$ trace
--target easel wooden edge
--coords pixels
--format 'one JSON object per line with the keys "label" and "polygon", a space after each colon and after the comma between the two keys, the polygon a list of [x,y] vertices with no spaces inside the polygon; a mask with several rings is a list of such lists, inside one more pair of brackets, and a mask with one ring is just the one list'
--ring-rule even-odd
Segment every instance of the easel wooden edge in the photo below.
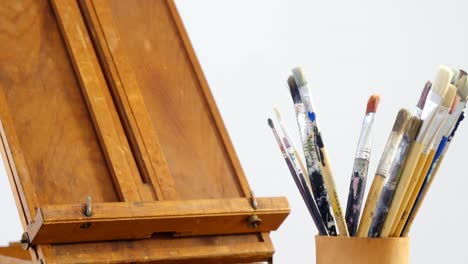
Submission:
{"label": "easel wooden edge", "polygon": [[256,208],[252,208],[252,201],[246,198],[216,199],[177,201],[140,202],[126,203],[99,203],[92,205],[91,214],[85,215],[85,204],[65,205],[55,205],[45,206],[39,209],[35,221],[27,227],[26,241],[31,245],[119,240],[138,239],[150,238],[153,234],[162,233],[172,234],[176,236],[196,236],[257,233],[277,230],[288,215],[290,211],[287,199],[283,197],[275,197],[271,198],[257,198],[256,203]]}

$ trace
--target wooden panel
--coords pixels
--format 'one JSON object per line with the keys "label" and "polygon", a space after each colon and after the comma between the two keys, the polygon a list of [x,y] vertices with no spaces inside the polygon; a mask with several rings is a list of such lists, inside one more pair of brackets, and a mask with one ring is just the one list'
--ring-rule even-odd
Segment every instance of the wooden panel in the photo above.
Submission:
{"label": "wooden panel", "polygon": [[[114,98],[110,94],[75,0],[52,0],[56,15],[48,0],[5,0],[0,2],[0,115],[4,131],[2,135],[2,154],[8,162],[10,181],[20,203],[19,209],[24,225],[31,224],[38,208],[47,204],[60,205],[83,203],[86,196],[91,195],[94,203],[142,200],[140,201],[249,197],[249,188],[204,78],[172,1],[95,1],[95,16],[105,20],[102,29],[102,50],[107,49],[115,73],[124,77],[108,78]],[[274,250],[268,233],[255,234],[176,238],[160,235],[145,240],[66,244],[42,244],[31,249],[34,259],[42,259],[46,264],[57,263],[231,263],[269,260]],[[125,94],[115,94],[117,84],[122,86]],[[102,65],[110,69],[103,60],[105,53],[100,51]],[[114,106],[114,99],[121,112],[120,117]],[[113,79],[120,80],[120,84],[112,83]],[[134,152],[127,141],[128,135]],[[128,8],[133,9],[129,17]],[[125,132],[121,122],[127,127]]]}
{"label": "wooden panel", "polygon": [[113,119],[112,114],[115,110],[106,99],[106,93],[108,93],[108,89],[101,71],[100,66],[90,40],[80,12],[79,11],[76,4],[69,1],[52,1],[54,8],[59,11],[56,12],[68,50],[81,86],[82,91],[86,100],[89,109],[103,149],[106,155],[107,160],[114,179],[116,188],[124,201],[136,201],[141,200],[136,181],[139,180],[141,184],[142,179],[133,177],[128,163],[125,154],[122,149],[119,135]]}
{"label": "wooden panel", "polygon": [[47,0],[31,1],[6,0],[0,3],[0,80],[0,113],[6,136],[11,147],[14,161],[21,179],[19,183],[25,197],[24,204],[33,215],[34,208],[42,204],[66,204],[82,202],[87,195],[92,195],[95,201],[106,202],[119,201],[118,195],[113,187],[112,179],[86,106],[52,11]]}
{"label": "wooden panel", "polygon": [[[116,93],[119,98],[128,98],[128,90],[140,91],[165,156],[177,190],[182,199],[194,199],[247,196],[249,192],[242,170],[236,163],[235,153],[229,151],[227,134],[215,109],[216,108],[207,87],[203,88],[203,83],[196,69],[198,65],[192,59],[185,45],[183,35],[179,29],[178,18],[173,15],[172,2],[161,0],[131,1],[84,1],[83,8],[94,32],[95,43],[101,53],[101,60],[104,65],[109,64],[107,72],[113,87],[124,87]],[[130,105],[122,111],[128,113],[134,112],[135,107]],[[131,16],[127,11],[132,9]]]}
{"label": "wooden panel", "polygon": [[47,253],[54,258],[48,258],[47,264],[90,264],[129,263],[186,264],[213,264],[221,263],[225,264],[236,263],[247,263],[259,261],[265,261],[271,258],[274,251],[270,238],[266,235],[250,235],[218,236],[206,237],[202,240],[196,237],[190,238],[179,238],[175,239],[169,236],[162,236],[153,239],[138,241],[122,241],[109,243],[105,242],[91,243],[80,244],[79,248],[73,244],[54,245],[53,247],[49,248]]}
{"label": "wooden panel", "polygon": [[[83,215],[83,205],[48,206],[41,208],[33,224],[28,227],[28,233],[32,244],[62,243],[150,238],[154,233],[162,233],[179,234],[185,236],[269,232],[277,229],[289,213],[288,201],[284,198],[257,198],[258,207],[255,211],[251,206],[251,200],[246,198],[237,198],[235,199],[219,199],[180,201],[163,201],[147,203],[106,203],[93,205],[93,214],[90,218]],[[258,216],[263,222],[256,227],[248,226],[248,218],[254,215]]]}
{"label": "wooden panel", "polygon": [[[96,45],[98,53],[101,57],[101,62],[108,78],[111,90],[114,95],[115,101],[119,108],[122,119],[124,123],[136,157],[145,182],[151,182],[159,200],[168,199],[178,199],[179,197],[175,188],[172,176],[167,165],[166,159],[162,151],[160,143],[157,137],[144,101],[131,69],[124,56],[113,56],[107,46]],[[92,21],[93,26],[90,27],[90,31],[96,40],[99,37],[104,43],[106,43],[101,26],[94,9],[90,10],[85,7],[88,6],[92,7],[92,3],[89,1],[83,5],[88,21]],[[123,74],[118,73],[114,61],[114,57],[117,61]],[[118,55],[121,50],[117,48],[112,51]],[[73,27],[66,30],[73,31]],[[124,81],[126,85],[124,89],[123,85]]]}

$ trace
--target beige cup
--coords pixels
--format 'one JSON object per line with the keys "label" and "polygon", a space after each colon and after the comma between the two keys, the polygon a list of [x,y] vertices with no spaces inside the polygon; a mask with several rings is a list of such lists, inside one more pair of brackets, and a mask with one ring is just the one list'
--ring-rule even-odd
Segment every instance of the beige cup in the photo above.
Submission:
{"label": "beige cup", "polygon": [[409,264],[409,238],[366,238],[323,236],[316,236],[316,263],[319,264]]}

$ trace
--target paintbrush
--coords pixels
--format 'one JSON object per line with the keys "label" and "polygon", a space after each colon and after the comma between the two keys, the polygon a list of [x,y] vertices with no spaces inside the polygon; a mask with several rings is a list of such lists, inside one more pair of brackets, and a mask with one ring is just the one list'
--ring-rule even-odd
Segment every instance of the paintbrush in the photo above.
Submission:
{"label": "paintbrush", "polygon": [[[395,191],[393,199],[383,225],[380,233],[380,237],[388,237],[392,235],[391,233],[394,222],[402,216],[398,215],[399,209],[403,203],[408,203],[404,200],[405,198],[405,194],[411,183],[411,176],[416,166],[418,159],[423,147],[420,142],[413,142],[410,147],[405,162],[403,166],[398,184]],[[428,95],[432,85],[432,84],[429,80],[423,89],[418,102],[415,110],[413,113],[414,117],[420,118]]]}
{"label": "paintbrush", "polygon": [[[299,167],[302,172],[307,173],[307,170],[301,157],[290,136],[289,137],[289,132],[285,125],[283,124],[280,111],[277,107],[274,107],[275,116],[276,116],[278,124],[279,124],[282,131],[285,137],[289,143],[290,147],[286,149],[289,152],[287,153],[291,152],[294,158],[294,161],[296,161]],[[311,190],[311,185],[309,177],[305,177],[306,183],[307,183],[307,187]]]}
{"label": "paintbrush", "polygon": [[[284,125],[282,121],[281,114],[278,108],[274,108],[275,115],[282,131],[284,136],[283,141],[284,145],[294,167],[298,175],[304,189],[308,189],[304,191],[312,198],[312,190],[310,185],[310,181],[308,181],[308,177],[304,176],[307,171],[303,162],[300,155],[295,147],[287,129]],[[319,231],[320,235],[328,235],[328,231],[326,229],[320,214],[318,208],[314,199],[312,199],[313,204],[311,204],[313,219],[317,227],[320,226]]]}
{"label": "paintbrush", "polygon": [[318,156],[312,128],[307,116],[303,101],[300,94],[299,89],[294,77],[291,75],[288,79],[288,84],[294,104],[297,122],[301,138],[307,169],[308,175],[311,185],[314,197],[324,224],[325,223],[329,236],[337,236],[335,221],[330,208],[330,203],[327,191],[323,179],[322,173],[320,169]]}
{"label": "paintbrush", "polygon": [[443,136],[437,149],[436,154],[429,171],[418,195],[415,203],[410,213],[406,224],[402,232],[402,236],[407,236],[414,220],[429,190],[442,162],[445,155],[459,125],[464,118],[464,114],[463,111],[466,106],[468,95],[468,87],[467,76],[463,75],[457,82],[457,95],[455,98],[450,111],[451,112],[443,131]]}
{"label": "paintbrush", "polygon": [[362,124],[361,133],[358,144],[350,185],[345,219],[347,223],[348,229],[350,236],[355,236],[357,231],[362,204],[367,178],[372,142],[372,133],[375,116],[380,100],[380,95],[372,95],[369,99],[367,104],[365,116]]}
{"label": "paintbrush", "polygon": [[449,86],[440,105],[436,109],[435,113],[428,131],[431,133],[429,142],[425,144],[421,155],[418,162],[418,165],[421,169],[418,174],[414,174],[416,184],[411,192],[410,197],[396,230],[397,236],[400,236],[402,232],[419,193],[435,156],[438,144],[439,134],[444,125],[444,119],[446,119],[456,93],[456,88],[452,85]]}
{"label": "paintbrush", "polygon": [[453,75],[451,69],[441,66],[438,71],[428,95],[421,116],[423,123],[413,147],[413,152],[411,157],[405,165],[412,169],[410,180],[406,193],[404,195],[403,200],[398,210],[396,218],[392,225],[390,236],[395,237],[399,237],[406,222],[408,213],[407,209],[415,189],[419,189],[420,183],[420,176],[429,154],[429,146],[441,122],[440,117],[440,104]]}
{"label": "paintbrush", "polygon": [[340,236],[349,236],[348,230],[339,200],[331,168],[326,150],[316,119],[316,113],[313,107],[309,89],[305,75],[301,68],[294,68],[292,72],[300,92],[301,98],[306,110],[308,118],[307,122],[310,126],[309,134],[314,136],[315,150],[319,159],[319,166],[322,173],[324,184],[329,197],[339,232]]}
{"label": "paintbrush", "polygon": [[461,78],[458,80],[456,84],[457,90],[457,94],[459,98],[459,101],[455,108],[454,112],[450,116],[446,126],[444,135],[447,137],[450,136],[451,132],[453,131],[459,117],[465,108],[467,103],[468,97],[468,80],[466,75],[461,76],[460,74]]}
{"label": "paintbrush", "polygon": [[411,114],[405,109],[401,109],[398,114],[381,158],[373,181],[369,192],[359,226],[357,236],[360,237],[367,237],[368,233],[375,211],[378,199],[383,188],[386,179],[389,173],[389,170],[397,152],[398,147],[403,136],[403,133],[410,118]]}
{"label": "paintbrush", "polygon": [[453,76],[452,77],[450,84],[455,85],[456,85],[457,81],[461,78],[460,73],[461,75],[460,70],[456,69],[452,69]]}
{"label": "paintbrush", "polygon": [[[320,235],[328,235],[327,231],[322,220],[321,219],[319,211],[310,191],[306,186],[306,182],[304,176],[300,171],[300,167],[294,164],[294,160],[288,155],[279,135],[277,130],[275,128],[272,120],[268,118],[268,123],[273,133],[281,152],[290,172],[295,183],[301,195],[318,230]],[[285,143],[288,143],[285,137]]]}
{"label": "paintbrush", "polygon": [[368,234],[369,237],[379,237],[385,220],[387,216],[401,173],[402,168],[406,158],[410,146],[415,139],[420,128],[422,121],[418,117],[412,116],[407,125],[402,139],[399,145],[394,159],[390,168],[377,204],[371,225]]}

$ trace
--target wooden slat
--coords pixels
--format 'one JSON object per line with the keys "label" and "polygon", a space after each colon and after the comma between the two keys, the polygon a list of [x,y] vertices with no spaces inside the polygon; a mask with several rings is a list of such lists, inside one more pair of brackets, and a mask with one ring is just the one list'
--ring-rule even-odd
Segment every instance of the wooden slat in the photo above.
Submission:
{"label": "wooden slat", "polygon": [[[235,167],[231,161],[231,156],[236,154],[227,152],[220,130],[213,115],[204,94],[210,90],[203,90],[181,36],[171,10],[167,0],[119,1],[110,0],[98,1],[82,0],[82,4],[97,51],[100,55],[102,64],[106,70],[106,75],[111,87],[115,87],[113,94],[126,113],[123,120],[132,114],[137,123],[154,125],[154,130],[145,133],[154,133],[160,142],[160,149],[165,157],[177,191],[181,199],[198,199],[248,196],[249,188],[238,177],[240,166]],[[150,119],[145,115],[134,115],[147,110]],[[130,17],[127,10],[133,10]],[[149,153],[149,158],[156,155]],[[124,100],[129,99],[128,106]],[[122,88],[120,93],[114,92]],[[140,95],[135,97],[133,93]],[[132,99],[136,104],[132,105]]]}
{"label": "wooden slat", "polygon": [[[28,228],[28,233],[33,244],[59,243],[149,238],[155,233],[163,233],[180,234],[185,236],[223,234],[233,234],[267,232],[275,230],[279,227],[289,213],[288,201],[284,198],[257,198],[258,208],[254,210],[251,204],[251,200],[246,198],[237,198],[235,199],[219,199],[183,201],[164,201],[145,203],[106,203],[93,205],[93,214],[90,218],[83,215],[83,205],[74,205],[46,206],[40,209],[35,221]],[[248,226],[247,219],[253,215],[260,217],[263,221],[256,229]]]}
{"label": "wooden slat", "polygon": [[221,263],[225,264],[246,263],[265,261],[270,259],[274,251],[271,241],[268,236],[256,235],[205,236],[201,244],[201,239],[196,237],[184,238],[179,238],[175,239],[169,236],[162,235],[151,239],[130,241],[100,242],[77,244],[57,244],[52,247],[51,253],[55,258],[52,260],[47,259],[46,264],[94,264],[127,263],[180,264],[217,264]]}
{"label": "wooden slat", "polygon": [[[86,1],[81,1],[81,5],[91,29],[94,38],[94,42],[101,59],[101,62],[109,80],[110,87],[113,93],[126,128],[127,133],[130,138],[133,147],[142,172],[151,182],[159,200],[167,199],[172,200],[179,198],[164,154],[156,134],[136,79],[124,53],[118,44],[120,38],[119,33],[115,31],[112,17],[104,1],[96,3],[101,7],[102,12],[97,16],[93,1]],[[105,39],[104,32],[112,36],[110,40]],[[113,48],[111,51],[107,41],[113,42]]]}
{"label": "wooden slat", "polygon": [[[35,212],[34,207],[38,204],[34,186],[31,180],[24,155],[21,151],[20,144],[15,131],[3,92],[4,90],[0,83],[0,113],[1,125],[2,155],[11,186],[12,187],[23,228],[25,228],[31,219],[35,217]],[[13,154],[9,144],[13,145]],[[8,141],[6,135],[8,133]],[[19,168],[19,172],[18,174],[17,168]],[[13,158],[14,155],[15,161]]]}
{"label": "wooden slat", "polygon": [[127,159],[122,149],[120,139],[111,114],[112,110],[108,104],[104,91],[107,87],[81,15],[78,7],[76,1],[72,0],[51,1],[56,12],[59,24],[62,30],[62,34],[67,45],[74,68],[80,82],[80,86],[87,103],[89,109],[104,152],[115,182],[115,185],[123,201],[137,201],[142,199],[136,183],[137,179],[132,175]]}
{"label": "wooden slat", "polygon": [[0,152],[3,159],[3,163],[7,174],[15,201],[16,206],[19,213],[20,218],[23,228],[26,228],[29,223],[25,216],[30,214],[25,208],[21,199],[23,199],[25,206],[27,206],[24,195],[21,198],[20,196],[22,188],[18,176],[11,151],[7,140],[2,122],[0,120],[0,145],[1,143]]}
{"label": "wooden slat", "polygon": [[48,0],[6,0],[0,2],[0,91],[1,118],[12,156],[10,167],[17,172],[16,188],[21,200],[28,222],[34,219],[36,208],[43,204],[69,204],[82,202],[88,194],[97,202],[120,201],[112,183],[112,176],[107,165],[83,97],[56,20]]}

